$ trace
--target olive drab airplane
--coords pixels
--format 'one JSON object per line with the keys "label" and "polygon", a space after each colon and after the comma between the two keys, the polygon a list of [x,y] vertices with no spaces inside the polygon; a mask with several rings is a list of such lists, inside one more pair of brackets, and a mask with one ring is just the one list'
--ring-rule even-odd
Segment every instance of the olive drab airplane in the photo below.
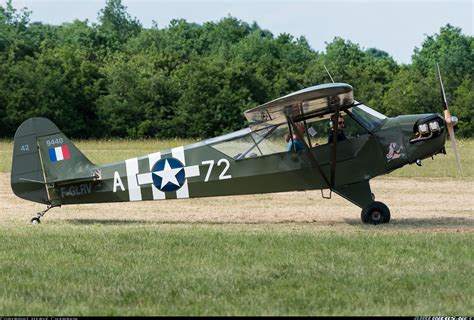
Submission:
{"label": "olive drab airplane", "polygon": [[362,209],[361,216],[362,222],[372,224],[389,223],[390,211],[383,202],[376,201],[369,184],[371,178],[388,173],[407,164],[421,164],[422,159],[445,152],[445,143],[448,133],[452,142],[458,165],[461,170],[453,129],[458,119],[450,115],[438,66],[438,73],[444,110],[444,118],[438,114],[405,115],[389,118],[354,99],[352,86],[345,83],[329,83],[306,88],[243,112],[249,124],[247,128],[197,143],[105,165],[94,165],[50,120],[43,118],[31,118],[22,123],[15,134],[11,178],[11,188],[18,197],[47,205],[46,210],[40,212],[30,222],[37,224],[49,209],[71,204],[177,199],[320,189],[323,197],[330,198],[333,191]]}

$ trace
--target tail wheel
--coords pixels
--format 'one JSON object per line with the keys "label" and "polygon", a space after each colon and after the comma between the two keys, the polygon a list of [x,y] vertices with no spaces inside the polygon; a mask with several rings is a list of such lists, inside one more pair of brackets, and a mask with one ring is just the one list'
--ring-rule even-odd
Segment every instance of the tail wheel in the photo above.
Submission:
{"label": "tail wheel", "polygon": [[35,217],[31,219],[31,223],[35,225],[38,224],[42,223],[41,222],[39,217]]}
{"label": "tail wheel", "polygon": [[390,211],[384,203],[375,201],[361,211],[361,219],[363,223],[376,225],[377,224],[388,223],[390,220]]}

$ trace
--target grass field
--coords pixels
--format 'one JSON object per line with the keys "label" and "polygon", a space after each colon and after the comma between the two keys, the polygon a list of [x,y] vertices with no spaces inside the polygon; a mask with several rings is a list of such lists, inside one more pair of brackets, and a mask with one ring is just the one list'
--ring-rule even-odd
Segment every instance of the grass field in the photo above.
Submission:
{"label": "grass field", "polygon": [[344,233],[340,232],[312,230],[310,226],[173,225],[114,222],[107,225],[78,223],[74,224],[53,223],[39,228],[34,226],[1,227],[2,259],[0,277],[0,305],[3,314],[68,315],[358,315],[470,315],[474,312],[473,251],[474,242],[472,234],[380,232],[371,228],[361,227]]}
{"label": "grass field", "polygon": [[[382,226],[367,226],[359,222],[360,209],[337,197],[329,201],[320,199],[320,191],[137,203],[70,206],[52,210],[38,226],[29,225],[29,220],[42,206],[15,198],[8,187],[12,145],[10,141],[0,142],[0,181],[0,315],[313,315],[474,315],[474,208],[473,189],[474,140],[465,140],[459,145],[466,176],[459,178],[452,153],[435,157],[435,161],[426,160],[423,167],[408,166],[372,183],[377,197],[389,204],[392,212],[392,223]],[[106,163],[192,142],[178,140],[162,141],[150,140],[136,141],[78,141],[77,146],[95,163]]]}

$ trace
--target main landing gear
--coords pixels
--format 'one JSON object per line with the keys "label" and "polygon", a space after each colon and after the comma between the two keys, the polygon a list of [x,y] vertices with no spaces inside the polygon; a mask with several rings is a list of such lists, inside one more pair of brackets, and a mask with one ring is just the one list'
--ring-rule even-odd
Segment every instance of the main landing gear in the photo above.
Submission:
{"label": "main landing gear", "polygon": [[362,210],[361,215],[362,222],[375,225],[384,223],[388,223],[390,220],[390,211],[386,205],[382,202],[374,201]]}
{"label": "main landing gear", "polygon": [[362,208],[361,219],[363,223],[376,225],[390,222],[390,211],[384,203],[375,201],[375,195],[371,192],[369,180],[364,180],[355,183],[338,186],[333,189],[336,193],[360,207]]}
{"label": "main landing gear", "polygon": [[45,210],[37,213],[37,216],[32,218],[31,221],[32,224],[37,224],[41,223],[41,222],[40,218],[44,216],[49,210],[55,207],[60,207],[55,205],[49,204]]}

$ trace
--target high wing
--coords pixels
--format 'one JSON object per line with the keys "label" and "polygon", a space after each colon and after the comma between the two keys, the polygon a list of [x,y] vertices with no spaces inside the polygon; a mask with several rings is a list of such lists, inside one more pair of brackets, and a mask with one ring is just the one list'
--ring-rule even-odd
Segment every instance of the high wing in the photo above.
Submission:
{"label": "high wing", "polygon": [[314,86],[303,89],[271,101],[244,112],[245,117],[249,122],[253,131],[265,126],[282,124],[287,122],[287,117],[296,122],[302,120],[312,117],[335,112],[337,107],[342,110],[354,104],[353,89],[351,85],[344,83],[333,83]]}
{"label": "high wing", "polygon": [[323,178],[328,188],[332,191],[335,184],[337,136],[337,125],[333,131],[333,139],[331,151],[331,173],[329,178],[324,174],[320,165],[303,137],[299,135],[295,122],[304,121],[306,127],[306,119],[331,113],[337,114],[341,111],[353,106],[355,102],[353,96],[353,89],[351,85],[344,83],[332,83],[314,86],[303,89],[266,103],[255,108],[245,111],[244,114],[249,122],[252,130],[257,130],[265,127],[287,123],[300,140],[303,144],[306,152],[313,168],[315,168]]}

